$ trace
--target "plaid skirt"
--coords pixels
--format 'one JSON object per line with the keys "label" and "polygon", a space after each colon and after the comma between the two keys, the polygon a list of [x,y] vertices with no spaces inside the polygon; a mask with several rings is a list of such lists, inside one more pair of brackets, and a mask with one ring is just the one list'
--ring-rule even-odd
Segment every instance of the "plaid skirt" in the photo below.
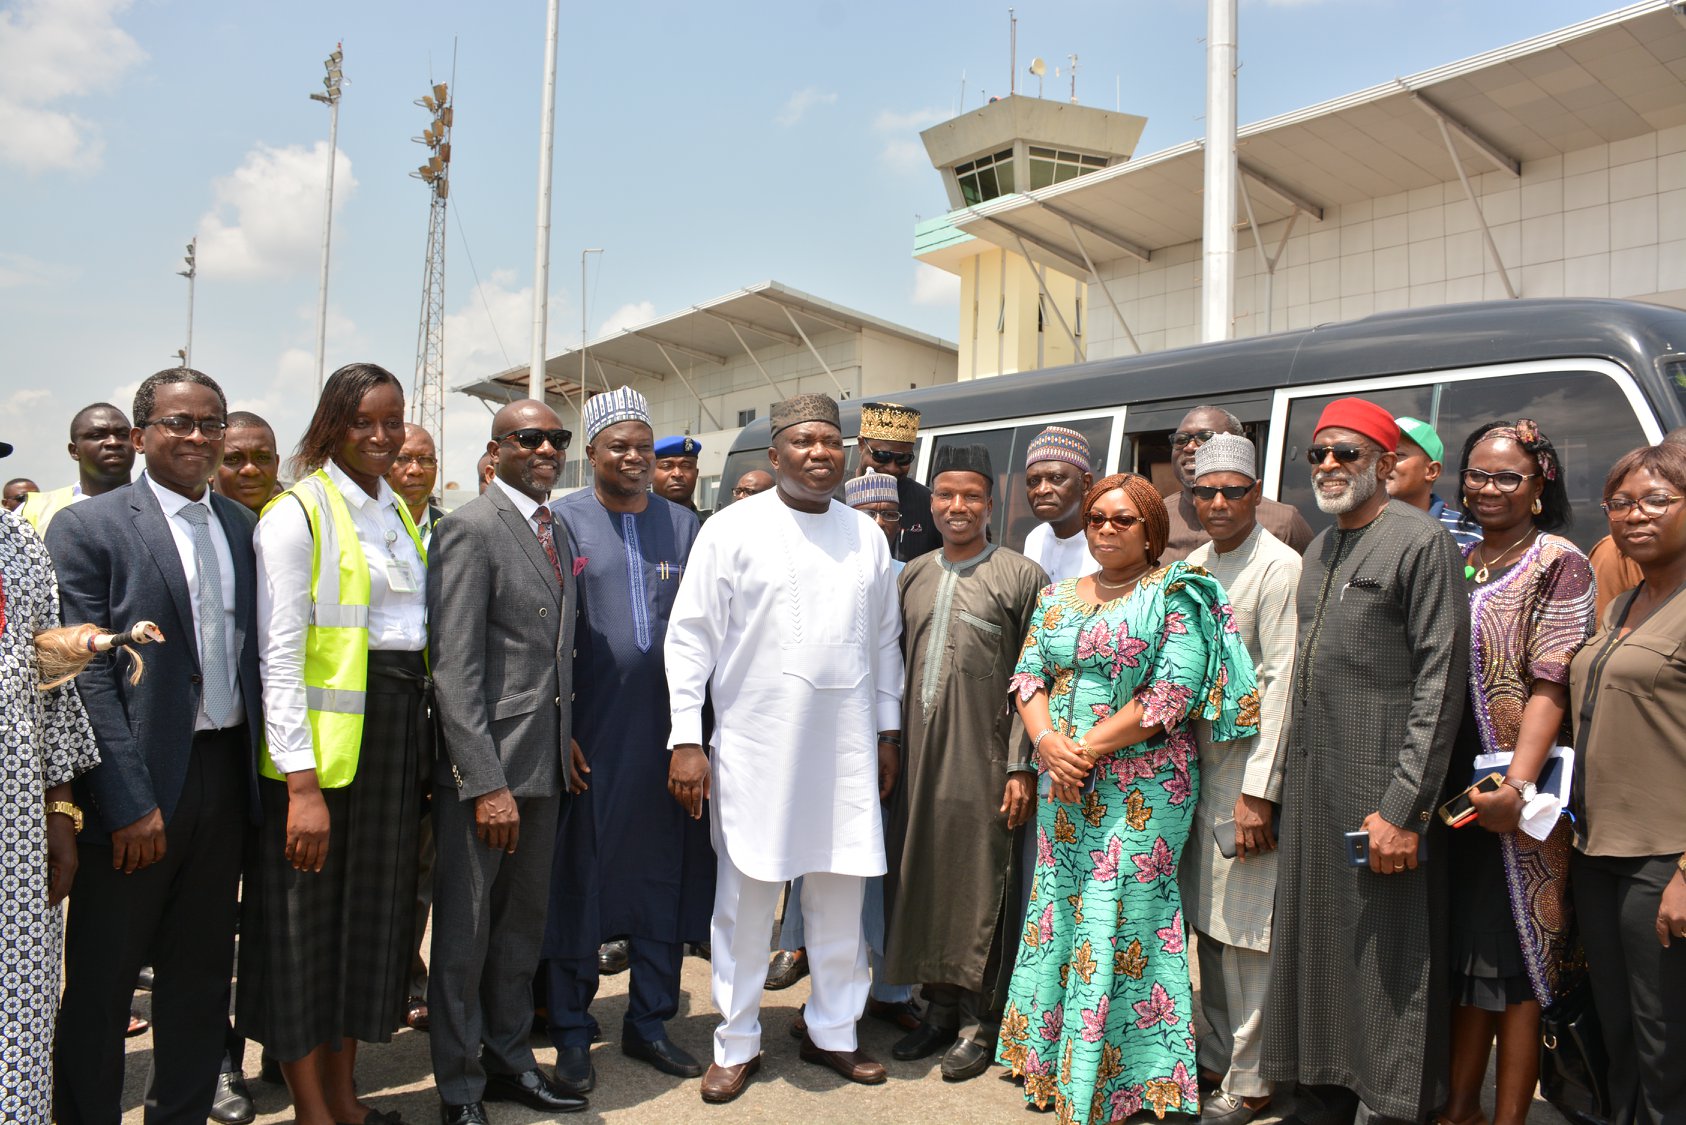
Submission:
{"label": "plaid skirt", "polygon": [[299,1059],[318,1046],[348,1038],[368,1042],[387,1042],[400,1022],[414,940],[420,812],[420,757],[427,742],[422,653],[371,652],[362,743],[355,779],[346,787],[322,791],[331,821],[327,860],[321,873],[296,872],[285,855],[288,796],[285,781],[259,779],[264,818],[245,877],[236,998],[237,1030],[283,1062]]}

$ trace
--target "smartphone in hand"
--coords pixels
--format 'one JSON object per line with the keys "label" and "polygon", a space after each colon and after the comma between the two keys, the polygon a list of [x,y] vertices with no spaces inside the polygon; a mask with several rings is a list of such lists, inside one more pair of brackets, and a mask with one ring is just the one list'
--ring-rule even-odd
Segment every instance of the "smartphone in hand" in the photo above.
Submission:
{"label": "smartphone in hand", "polygon": [[[1346,846],[1348,864],[1354,867],[1369,867],[1369,830],[1361,829],[1343,834]],[[1418,857],[1419,864],[1428,858],[1427,849],[1427,837],[1425,833],[1419,836]]]}

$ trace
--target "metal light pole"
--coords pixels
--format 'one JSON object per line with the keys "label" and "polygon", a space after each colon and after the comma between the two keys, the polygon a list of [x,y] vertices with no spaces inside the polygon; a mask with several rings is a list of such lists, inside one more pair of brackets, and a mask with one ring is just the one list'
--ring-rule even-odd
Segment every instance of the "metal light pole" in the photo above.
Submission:
{"label": "metal light pole", "polygon": [[1202,341],[1229,340],[1233,334],[1234,306],[1234,260],[1238,170],[1236,152],[1237,0],[1208,0],[1208,34],[1206,131],[1204,164]]}
{"label": "metal light pole", "polygon": [[311,99],[328,105],[330,109],[330,149],[328,161],[319,289],[316,350],[317,390],[320,395],[324,380],[325,358],[325,341],[335,163],[337,159],[337,123],[343,77],[343,44],[336,44],[336,48],[325,61],[326,76],[323,81],[325,92],[309,94]]}
{"label": "metal light pole", "polygon": [[194,296],[196,273],[196,235],[186,246],[185,262],[187,267],[184,271],[177,271],[178,275],[187,279],[188,285],[187,338],[186,347],[181,351],[182,367],[191,367],[191,356],[193,333]]}
{"label": "metal light pole", "polygon": [[583,248],[580,256],[581,278],[580,303],[581,307],[581,376],[580,383],[582,398],[582,412],[587,383],[586,355],[588,346],[587,307],[586,295],[587,289],[587,255],[594,253],[600,254],[604,252],[603,248]]}
{"label": "metal light pole", "polygon": [[554,139],[555,95],[559,14],[559,0],[549,0],[548,8],[543,105],[542,109],[535,252],[535,270],[533,294],[533,316],[528,395],[534,399],[545,402],[545,379],[544,381],[550,239],[552,157]]}

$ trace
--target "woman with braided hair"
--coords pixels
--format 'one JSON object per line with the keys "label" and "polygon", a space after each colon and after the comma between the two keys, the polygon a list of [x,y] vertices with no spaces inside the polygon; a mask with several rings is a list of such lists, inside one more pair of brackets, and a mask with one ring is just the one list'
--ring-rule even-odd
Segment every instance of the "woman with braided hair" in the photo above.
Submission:
{"label": "woman with braided hair", "polygon": [[1035,747],[1046,800],[1038,805],[1034,878],[996,1055],[1024,1081],[1025,1099],[1041,1110],[1052,1107],[1061,1122],[1111,1123],[1146,1109],[1197,1114],[1199,1109],[1190,976],[1176,870],[1193,818],[1198,793],[1198,752],[1188,724],[1207,719],[1213,741],[1224,742],[1256,734],[1260,711],[1253,667],[1219,582],[1181,560],[1160,568],[1169,522],[1158,492],[1141,475],[1119,474],[1103,478],[1086,494],[1083,507],[1089,552],[1101,569],[1042,589],[1011,685],[1015,704]]}

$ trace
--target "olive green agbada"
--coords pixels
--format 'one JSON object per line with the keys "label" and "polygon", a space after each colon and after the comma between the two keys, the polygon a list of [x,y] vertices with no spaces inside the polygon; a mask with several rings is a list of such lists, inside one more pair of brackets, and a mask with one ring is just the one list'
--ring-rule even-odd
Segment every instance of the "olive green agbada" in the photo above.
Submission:
{"label": "olive green agbada", "polygon": [[886,836],[888,857],[885,979],[893,983],[949,984],[979,995],[989,1009],[999,1008],[1012,967],[1019,893],[1015,859],[1020,829],[1010,833],[1001,807],[1009,771],[1034,772],[1028,741],[1009,700],[1008,682],[1026,635],[1039,591],[1049,580],[1041,567],[1018,553],[992,544],[978,556],[953,564],[938,550],[909,562],[899,581],[907,685],[903,695],[903,774],[889,809]]}

